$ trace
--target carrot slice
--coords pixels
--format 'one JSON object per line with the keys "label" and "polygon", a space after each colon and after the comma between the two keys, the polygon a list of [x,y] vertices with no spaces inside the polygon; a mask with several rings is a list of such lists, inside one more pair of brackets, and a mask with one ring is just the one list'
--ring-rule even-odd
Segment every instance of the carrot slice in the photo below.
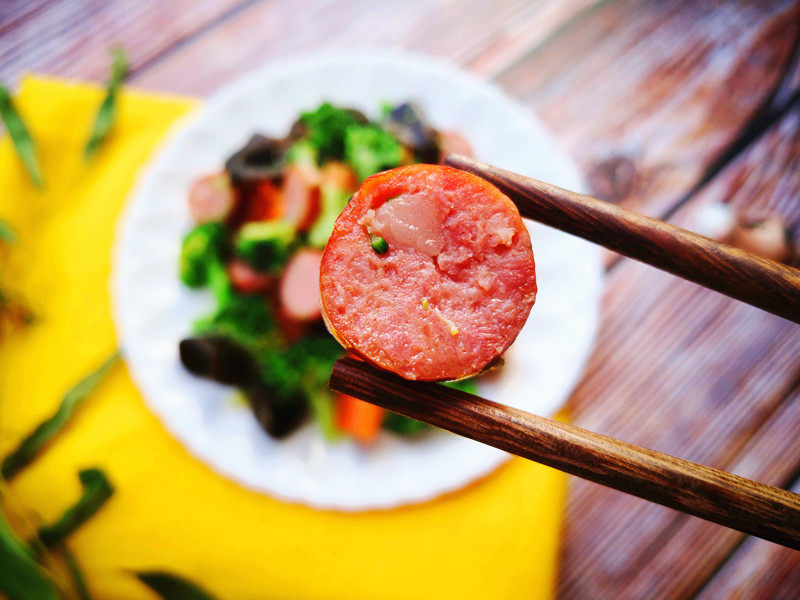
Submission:
{"label": "carrot slice", "polygon": [[285,210],[284,199],[281,191],[272,181],[266,180],[255,185],[254,187],[247,195],[242,222],[274,220],[283,217]]}
{"label": "carrot slice", "polygon": [[344,394],[337,394],[336,407],[336,423],[338,428],[349,434],[358,441],[366,444],[374,442],[380,430],[384,417],[385,409]]}

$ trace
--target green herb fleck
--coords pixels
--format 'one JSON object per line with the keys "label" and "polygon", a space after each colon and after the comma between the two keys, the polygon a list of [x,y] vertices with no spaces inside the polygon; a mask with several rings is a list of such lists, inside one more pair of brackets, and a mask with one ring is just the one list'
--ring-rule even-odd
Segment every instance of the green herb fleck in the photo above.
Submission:
{"label": "green herb fleck", "polygon": [[76,504],[71,507],[54,523],[41,527],[38,532],[38,537],[46,547],[51,547],[62,542],[68,536],[95,514],[110,497],[113,493],[113,487],[101,469],[93,468],[80,471],[79,478],[83,489],[82,494]]}
{"label": "green herb fleck", "polygon": [[106,88],[106,95],[98,111],[91,133],[84,150],[84,156],[88,160],[93,157],[111,130],[116,116],[116,104],[118,91],[128,72],[129,63],[124,52],[121,48],[113,48],[112,53],[112,72]]}
{"label": "green herb fleck", "polygon": [[35,144],[24,122],[15,107],[10,94],[6,87],[0,84],[0,115],[19,156],[26,168],[33,182],[39,189],[43,189],[43,180],[37,157]]}
{"label": "green herb fleck", "polygon": [[425,296],[422,300],[422,306],[423,310],[428,310],[429,308],[429,299],[426,297]]}
{"label": "green herb fleck", "polygon": [[214,600],[213,596],[193,583],[180,577],[163,572],[155,571],[148,572],[139,572],[135,574],[138,579],[165,600]]}
{"label": "green herb fleck", "polygon": [[372,249],[378,254],[382,255],[388,252],[389,249],[388,244],[385,239],[379,236],[370,235],[370,241]]}
{"label": "green herb fleck", "polygon": [[8,480],[12,478],[36,457],[44,447],[50,441],[61,431],[75,411],[86,397],[94,390],[112,368],[119,358],[119,353],[115,352],[111,357],[106,360],[103,364],[68,391],[55,414],[42,423],[18,445],[16,449],[4,459],[0,468],[0,473],[4,479]]}

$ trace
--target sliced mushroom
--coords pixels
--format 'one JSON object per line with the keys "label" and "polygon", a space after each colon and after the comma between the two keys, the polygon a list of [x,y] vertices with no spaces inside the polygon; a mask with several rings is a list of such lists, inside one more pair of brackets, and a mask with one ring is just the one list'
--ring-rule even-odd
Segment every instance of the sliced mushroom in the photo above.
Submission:
{"label": "sliced mushroom", "polygon": [[254,134],[248,143],[226,161],[225,166],[234,184],[241,185],[275,178],[281,175],[285,166],[285,154],[287,146],[286,141],[267,137],[259,134]]}
{"label": "sliced mushroom", "polygon": [[244,390],[256,419],[265,431],[271,436],[277,438],[285,437],[295,431],[305,420],[309,412],[308,402],[300,396],[285,400],[276,399],[269,389],[262,385],[255,385]]}
{"label": "sliced mushroom", "polygon": [[258,369],[250,354],[243,348],[223,336],[208,336],[197,338],[187,338],[180,341],[179,346],[180,359],[184,367],[192,374],[228,385],[246,386],[253,385],[258,379]]}
{"label": "sliced mushroom", "polygon": [[392,110],[384,124],[384,128],[395,136],[402,143],[409,147],[415,155],[421,162],[434,164],[438,162],[440,149],[437,131],[427,123],[421,108],[416,103],[407,102],[398,105]]}

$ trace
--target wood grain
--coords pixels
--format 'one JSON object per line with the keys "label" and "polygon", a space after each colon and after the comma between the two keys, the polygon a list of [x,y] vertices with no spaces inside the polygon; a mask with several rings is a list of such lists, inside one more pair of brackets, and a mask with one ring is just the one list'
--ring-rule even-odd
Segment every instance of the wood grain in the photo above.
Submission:
{"label": "wood grain", "polygon": [[243,0],[180,0],[168,2],[142,2],[135,0],[115,0],[111,3],[100,0],[81,1],[59,0],[52,3],[39,3],[45,5],[43,10],[33,11],[3,34],[0,46],[0,78],[13,85],[27,70],[101,82],[107,78],[110,64],[109,47],[119,44],[127,51],[134,74],[171,48],[179,46],[204,27],[220,18],[240,4]]}
{"label": "wood grain", "polygon": [[[787,403],[800,407],[797,395],[787,398],[800,381],[800,327],[625,259],[608,279],[601,333],[586,375],[572,396],[576,424],[723,469],[734,469],[739,459],[750,465],[749,476],[779,484],[775,469],[785,478],[797,468],[800,451],[795,445],[800,424],[800,412],[779,413],[780,407]],[[676,514],[581,482],[575,482],[568,511],[561,582],[563,598],[603,597],[639,598],[649,589],[658,598],[689,598],[728,557],[739,541],[689,519],[684,525]],[[738,207],[780,212],[790,224],[800,221],[800,181],[796,176],[800,119],[793,111],[755,143],[675,215],[673,221],[688,227],[700,204],[728,200]],[[771,441],[769,453],[746,456],[747,444],[763,432]],[[686,561],[687,556],[704,555],[705,561]]]}
{"label": "wood grain", "polygon": [[800,324],[800,270],[754,255],[675,226],[582,194],[567,190],[459,155],[450,155],[444,163],[471,172],[489,181],[510,197],[523,216],[583,238],[637,260],[684,278]]}
{"label": "wood grain", "polygon": [[[800,553],[762,540],[752,538],[746,540],[731,558],[703,588],[701,592],[696,596],[697,600],[737,600],[745,598],[755,600],[796,599],[800,594]],[[796,485],[793,490],[800,493],[800,485]]]}
{"label": "wood grain", "polygon": [[800,550],[800,496],[786,491],[597,434],[571,425],[532,414],[441,385],[406,380],[393,373],[377,369],[352,356],[346,356],[335,363],[330,380],[331,389],[363,400],[508,452],[527,458],[608,487]]}
{"label": "wood grain", "polygon": [[[532,23],[536,23],[536,16],[547,7],[544,3],[532,5],[524,0],[513,0],[499,3],[488,0],[471,1],[467,11],[464,4],[443,0],[402,2],[371,2],[363,0],[344,0],[336,3],[310,2],[302,4],[284,0],[253,4],[216,28],[212,35],[204,36],[171,54],[169,58],[135,77],[132,81],[137,85],[198,95],[207,95],[223,83],[265,63],[295,54],[322,49],[370,51],[397,48],[439,56],[457,64],[467,64],[476,60],[522,15]],[[571,3],[561,2],[563,16],[571,13]],[[201,63],[205,66],[200,71],[194,66]],[[560,21],[555,17],[551,23],[555,25]]]}
{"label": "wood grain", "polygon": [[702,1],[648,2],[625,0],[603,3],[572,22],[499,76],[500,84],[535,110],[554,132],[557,140],[577,161],[588,178],[594,194],[652,216],[664,215],[703,175],[708,165],[734,140],[781,77],[791,55],[800,27],[800,6],[792,0],[759,3]]}
{"label": "wood grain", "polygon": [[[205,95],[247,69],[291,53],[319,49],[392,45],[435,54],[491,76],[538,114],[578,162],[597,193],[650,215],[666,215],[685,202],[673,221],[690,229],[695,208],[720,198],[744,209],[769,208],[798,223],[798,130],[789,120],[741,144],[740,136],[774,92],[796,44],[800,5],[797,1],[653,2],[630,0],[476,3],[475,8],[449,1],[394,3],[357,1],[292,3],[287,0],[205,0],[199,3],[117,0],[33,0],[0,4],[0,78],[11,85],[27,69],[99,81],[107,75],[109,42],[122,42],[134,61],[134,85]],[[785,430],[772,423],[797,387],[800,330],[787,322],[632,261],[622,259],[608,277],[598,344],[585,376],[569,403],[580,425],[715,467],[733,469],[739,459],[751,464],[750,476],[775,483],[769,474],[779,468],[791,473],[800,461],[792,443],[800,424],[787,417]],[[580,480],[574,482],[566,525],[560,594],[566,598],[689,598],[731,557],[735,565],[738,538],[726,535],[727,530]],[[753,597],[761,575],[737,570],[737,578],[723,588],[731,597]],[[686,196],[730,149],[733,162],[696,195]],[[763,430],[776,436],[768,454],[745,454]],[[780,97],[785,101],[798,90],[800,70],[794,69]],[[777,554],[767,573],[779,575],[785,555]],[[790,585],[776,588],[775,597],[798,597]]]}

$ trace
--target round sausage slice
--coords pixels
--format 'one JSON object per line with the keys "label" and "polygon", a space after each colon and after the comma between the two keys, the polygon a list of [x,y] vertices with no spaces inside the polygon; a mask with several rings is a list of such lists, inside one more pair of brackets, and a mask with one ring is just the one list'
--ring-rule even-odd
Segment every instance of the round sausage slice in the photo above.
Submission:
{"label": "round sausage slice", "polygon": [[236,194],[226,173],[215,173],[204,176],[195,181],[190,189],[188,202],[190,213],[195,222],[202,223],[226,220],[236,207]]}
{"label": "round sausage slice", "polygon": [[321,261],[320,284],[323,317],[331,333],[346,347],[376,365],[409,379],[429,381],[461,379],[478,373],[508,348],[526,321],[536,296],[535,267],[530,237],[514,204],[494,186],[471,174],[444,166],[414,165],[384,172],[367,179],[337,220]]}
{"label": "round sausage slice", "polygon": [[280,283],[279,295],[281,307],[285,315],[294,321],[312,321],[320,318],[320,310],[319,289],[318,285],[321,254],[318,250],[305,249],[297,252],[291,259],[287,266]]}

